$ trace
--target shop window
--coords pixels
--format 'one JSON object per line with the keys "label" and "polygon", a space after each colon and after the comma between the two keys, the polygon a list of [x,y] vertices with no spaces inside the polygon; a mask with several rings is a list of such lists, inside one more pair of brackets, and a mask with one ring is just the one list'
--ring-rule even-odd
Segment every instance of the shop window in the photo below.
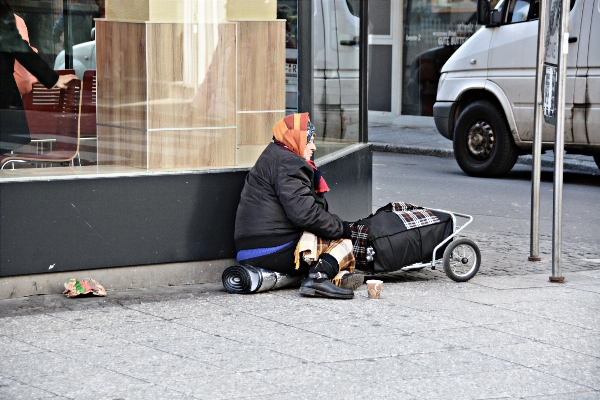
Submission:
{"label": "shop window", "polygon": [[360,20],[358,16],[358,1],[334,0],[314,0],[313,5],[312,35],[313,77],[313,112],[311,116],[322,145],[317,144],[317,157],[329,153],[358,142],[359,132],[359,44]]}
{"label": "shop window", "polygon": [[476,24],[476,1],[468,0],[451,1],[443,0],[405,0],[404,5],[404,24],[402,77],[403,81],[402,114],[431,116],[436,94],[441,68],[448,59],[478,28]]}
{"label": "shop window", "polygon": [[298,9],[297,0],[278,0],[277,5],[277,18],[285,20],[286,30],[286,76],[285,80],[286,90],[286,98],[285,102],[286,114],[295,113],[298,109],[298,32],[297,28],[298,16]]}
{"label": "shop window", "polygon": [[[297,0],[278,0],[276,10],[272,2],[254,1],[251,8],[246,0],[185,1],[142,1],[112,0],[106,10],[103,0],[26,0],[10,2],[16,12],[21,13],[30,30],[31,43],[50,67],[56,70],[72,70],[81,79],[88,76],[86,85],[82,85],[82,129],[77,156],[71,162],[48,164],[8,163],[0,173],[0,180],[120,174],[131,174],[250,167],[271,140],[273,125],[288,113],[297,112],[297,27],[298,13]],[[337,45],[335,52],[327,54],[327,60],[341,60],[334,68],[340,78],[326,81],[322,88],[323,100],[316,101],[316,111],[311,115],[320,134],[318,158],[358,141],[358,18],[352,14],[358,11],[358,0],[322,0],[318,10],[331,6],[338,19],[321,20],[315,35]],[[57,138],[46,135],[45,139],[14,147],[11,157],[18,158],[19,154],[46,153],[56,148]],[[69,12],[63,12],[63,4],[70,4]],[[321,49],[326,49],[323,41],[316,44]],[[40,110],[23,110],[27,114]]]}
{"label": "shop window", "polygon": [[[305,76],[314,76],[313,85],[313,111],[310,117],[317,130],[315,158],[319,158],[358,142],[359,38],[359,10],[360,0],[314,0],[312,4],[312,50],[314,70]],[[286,114],[298,111],[298,58],[306,56],[307,48],[304,53],[299,53],[296,44],[300,42],[297,29],[298,19],[303,17],[298,15],[298,0],[277,0],[278,18],[286,20]]]}

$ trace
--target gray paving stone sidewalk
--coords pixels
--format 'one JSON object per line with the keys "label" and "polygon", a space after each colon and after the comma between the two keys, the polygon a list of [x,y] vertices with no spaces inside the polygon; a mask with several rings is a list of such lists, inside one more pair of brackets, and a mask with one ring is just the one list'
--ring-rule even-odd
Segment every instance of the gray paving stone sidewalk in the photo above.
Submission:
{"label": "gray paving stone sidewalk", "polygon": [[568,273],[566,284],[549,284],[547,274],[508,276],[478,276],[461,285],[444,278],[415,281],[406,278],[384,283],[381,300],[368,300],[364,286],[358,290],[355,300],[343,301],[300,297],[296,288],[253,295],[230,295],[214,284],[112,292],[107,298],[67,299],[58,295],[43,296],[49,307],[14,314],[15,307],[22,299],[0,301],[0,398],[5,399],[310,399],[318,398],[479,399],[503,398],[598,399],[600,395],[600,270]]}

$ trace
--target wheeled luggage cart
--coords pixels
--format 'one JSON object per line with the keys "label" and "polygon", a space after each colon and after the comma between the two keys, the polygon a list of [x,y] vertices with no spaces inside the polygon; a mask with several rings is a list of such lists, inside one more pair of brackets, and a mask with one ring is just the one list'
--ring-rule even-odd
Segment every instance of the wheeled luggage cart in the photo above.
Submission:
{"label": "wheeled luggage cart", "polygon": [[[450,233],[433,247],[430,258],[405,265],[397,265],[387,260],[388,270],[373,268],[378,255],[377,243],[373,238],[369,238],[369,245],[366,249],[366,257],[367,267],[365,272],[369,275],[392,275],[396,272],[405,271],[416,271],[428,267],[435,270],[441,263],[446,275],[451,279],[457,282],[465,282],[475,276],[480,268],[481,258],[479,247],[473,240],[465,238],[454,239],[460,233],[473,221],[473,217],[470,215],[438,209],[426,208],[440,216],[447,215],[452,228],[445,227],[446,232],[442,233],[444,237],[449,229]],[[399,249],[397,243],[391,251],[399,253],[405,249]],[[384,251],[388,252],[390,239],[386,238],[385,242],[388,246]],[[461,221],[465,221],[463,225],[457,225],[457,216]],[[430,238],[432,234],[431,230],[425,233]],[[441,227],[435,234],[439,236]],[[424,228],[413,228],[418,230]],[[361,269],[361,265],[356,267]]]}

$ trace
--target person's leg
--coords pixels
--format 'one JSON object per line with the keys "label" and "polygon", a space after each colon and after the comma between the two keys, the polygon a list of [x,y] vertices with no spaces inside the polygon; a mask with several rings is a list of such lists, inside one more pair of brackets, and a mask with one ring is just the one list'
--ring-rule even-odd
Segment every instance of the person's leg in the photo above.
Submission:
{"label": "person's leg", "polygon": [[295,252],[297,241],[293,241],[291,245],[274,253],[268,254],[263,256],[242,260],[238,260],[241,264],[245,264],[288,275],[306,275],[309,267],[305,262],[300,263],[300,267],[296,270],[294,262],[295,258]]}
{"label": "person's leg", "polygon": [[333,298],[348,299],[354,297],[353,289],[340,287],[333,284],[330,280],[335,278],[338,274],[340,270],[347,270],[352,271],[354,268],[354,257],[352,251],[352,245],[351,241],[347,239],[334,241],[328,241],[319,238],[317,247],[318,261],[309,267],[309,276],[301,283],[300,294],[307,296],[321,296]]}
{"label": "person's leg", "polygon": [[338,264],[338,270],[335,275],[330,278],[333,284],[342,288],[355,290],[364,283],[364,275],[355,273],[354,274],[355,264],[354,250],[352,241],[348,239],[341,239],[336,241],[321,241],[324,243],[319,243],[320,255],[326,254],[332,256]]}
{"label": "person's leg", "polygon": [[348,239],[343,239],[336,241],[331,241],[325,251],[326,252],[320,256],[328,255],[334,257],[339,266],[338,272],[331,279],[332,283],[342,288],[355,290],[364,283],[364,275],[354,273],[355,265],[355,260],[352,241]]}

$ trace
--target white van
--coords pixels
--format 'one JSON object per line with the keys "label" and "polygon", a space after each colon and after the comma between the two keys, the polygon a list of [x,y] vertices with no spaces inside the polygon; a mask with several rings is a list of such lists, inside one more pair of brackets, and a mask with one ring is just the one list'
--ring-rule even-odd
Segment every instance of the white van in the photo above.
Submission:
{"label": "white van", "polygon": [[[457,50],[443,66],[434,107],[434,118],[438,131],[453,142],[455,158],[463,171],[472,176],[500,176],[509,172],[516,162],[518,155],[531,153],[534,130],[534,106],[538,21],[538,0],[501,0],[486,21],[478,21],[486,26],[481,28]],[[600,167],[600,0],[571,0],[565,107],[565,149],[570,153],[591,155]],[[542,149],[553,149],[554,126],[544,123]],[[489,0],[478,0],[478,10],[489,5]]]}

